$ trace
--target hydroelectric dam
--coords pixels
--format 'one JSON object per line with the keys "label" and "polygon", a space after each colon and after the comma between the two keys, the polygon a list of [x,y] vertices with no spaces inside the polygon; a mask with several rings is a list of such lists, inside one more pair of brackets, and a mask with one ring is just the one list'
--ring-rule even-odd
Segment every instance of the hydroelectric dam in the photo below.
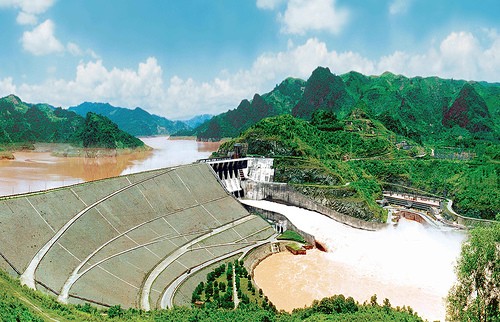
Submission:
{"label": "hydroelectric dam", "polygon": [[[22,283],[58,297],[61,302],[74,303],[88,302],[105,306],[119,305],[144,309],[160,308],[171,301],[174,282],[206,264],[240,254],[274,239],[275,232],[271,225],[260,217],[249,213],[230,192],[240,191],[229,176],[225,185],[208,163],[193,164],[127,175],[33,193],[0,198],[0,267],[15,276],[20,277]],[[234,191],[226,190],[227,183]]]}
{"label": "hydroelectric dam", "polygon": [[[315,211],[359,233],[388,232],[386,223],[368,222],[347,215],[321,205],[285,184],[273,182],[273,160],[262,158],[205,159],[198,163],[132,174],[43,191],[0,198],[0,268],[21,279],[21,283],[57,297],[62,302],[79,304],[87,302],[103,306],[120,305],[125,308],[134,307],[146,310],[190,302],[190,297],[197,276],[216,262],[240,257],[255,248],[275,241],[276,231],[296,230],[310,243],[314,245],[317,232],[303,230],[302,224],[297,227],[286,214],[268,210],[243,200],[245,207],[235,197],[256,200],[267,199]],[[249,211],[260,212],[267,220],[248,212]],[[308,221],[311,215],[306,213],[303,219]],[[322,242],[330,237],[320,236]]]}

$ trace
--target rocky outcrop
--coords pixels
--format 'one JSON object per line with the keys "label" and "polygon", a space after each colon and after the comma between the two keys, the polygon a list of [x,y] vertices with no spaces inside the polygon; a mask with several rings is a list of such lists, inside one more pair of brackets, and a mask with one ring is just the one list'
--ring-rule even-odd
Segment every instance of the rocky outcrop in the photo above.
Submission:
{"label": "rocky outcrop", "polygon": [[309,197],[321,205],[332,209],[340,213],[364,220],[369,221],[374,220],[374,215],[367,206],[366,202],[355,199],[356,192],[348,187],[336,188],[328,188],[308,186],[296,187],[299,192]]}

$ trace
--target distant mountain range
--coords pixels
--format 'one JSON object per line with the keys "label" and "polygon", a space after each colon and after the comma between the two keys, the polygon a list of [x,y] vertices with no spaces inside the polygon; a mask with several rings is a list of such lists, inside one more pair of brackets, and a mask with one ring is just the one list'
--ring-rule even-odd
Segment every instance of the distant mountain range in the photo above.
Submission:
{"label": "distant mountain range", "polygon": [[14,95],[0,98],[0,146],[7,146],[20,143],[53,142],[58,143],[68,143],[87,148],[133,148],[145,146],[142,141],[119,129],[117,125],[106,117],[90,112],[83,117],[73,112],[60,108],[56,108],[47,104],[31,104],[23,102],[20,98]]}
{"label": "distant mountain range", "polygon": [[191,130],[176,133],[175,135],[196,135],[199,140],[220,140],[221,138],[236,137],[242,132],[262,119],[267,117],[285,114],[290,114],[293,108],[302,96],[306,82],[300,79],[288,78],[270,92],[262,95],[255,94],[251,101],[245,99],[241,101],[237,108],[215,116],[208,121]]}
{"label": "distant mountain range", "polygon": [[[243,99],[236,108],[212,117],[211,115],[200,115],[188,120],[174,121],[150,113],[139,107],[132,109],[112,106],[108,103],[92,103],[88,102],[66,109],[57,109],[47,104],[29,104],[21,102],[16,105],[17,110],[25,112],[34,105],[39,110],[69,117],[69,111],[85,117],[89,112],[105,116],[118,125],[120,129],[135,136],[172,135],[193,135],[202,140],[217,140],[228,137],[236,137],[253,125],[267,117],[289,114],[308,121],[316,110],[325,110],[334,113],[337,119],[342,120],[349,116],[355,109],[360,109],[370,118],[380,121],[389,130],[417,142],[441,140],[450,137],[460,138],[464,142],[473,138],[497,139],[500,135],[500,84],[428,77],[415,77],[411,78],[387,72],[379,76],[368,76],[355,72],[338,75],[333,74],[328,68],[317,67],[307,81],[295,78],[287,78],[267,94],[255,94],[251,100]],[[35,124],[28,132],[21,134],[8,133],[13,136],[20,135],[34,138],[36,130]],[[59,140],[58,136],[65,136],[58,130],[52,140]],[[11,95],[9,100],[14,101],[19,99]]]}
{"label": "distant mountain range", "polygon": [[291,114],[296,117],[308,120],[316,110],[332,111],[340,121],[349,116],[354,109],[361,109],[371,118],[379,120],[391,131],[419,142],[431,140],[438,140],[444,136],[450,135],[466,139],[470,137],[498,138],[500,131],[500,84],[448,79],[443,79],[436,77],[417,77],[411,78],[387,72],[379,76],[368,76],[355,72],[350,72],[339,76],[332,73],[328,68],[317,67],[307,81],[288,78],[270,92],[262,95],[255,94],[251,101],[245,99],[234,109],[216,116],[192,130],[183,133],[195,135],[202,140],[217,140],[224,137],[235,137],[263,118],[284,114]]}
{"label": "distant mountain range", "polygon": [[143,136],[166,135],[181,131],[189,130],[199,125],[205,121],[211,118],[211,115],[206,114],[198,116],[188,120],[182,121],[174,121],[155,115],[151,114],[139,107],[133,109],[112,106],[108,103],[95,103],[85,102],[79,105],[67,109],[84,117],[89,112],[91,112],[105,116],[117,124],[119,128],[135,136]]}

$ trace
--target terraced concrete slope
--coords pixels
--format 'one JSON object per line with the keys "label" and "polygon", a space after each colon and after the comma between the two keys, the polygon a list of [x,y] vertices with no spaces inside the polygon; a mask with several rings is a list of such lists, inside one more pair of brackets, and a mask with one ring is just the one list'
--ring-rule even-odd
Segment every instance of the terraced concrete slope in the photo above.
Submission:
{"label": "terraced concrete slope", "polygon": [[82,184],[45,192],[0,199],[0,267],[20,275],[23,284],[56,294],[62,302],[78,302],[82,300],[109,305],[120,304],[125,307],[139,307],[145,309],[159,307],[162,300],[169,301],[165,292],[174,281],[205,263],[256,244],[273,236],[273,229],[261,218],[250,214],[230,195],[222,188],[209,166],[204,163],[151,171]]}

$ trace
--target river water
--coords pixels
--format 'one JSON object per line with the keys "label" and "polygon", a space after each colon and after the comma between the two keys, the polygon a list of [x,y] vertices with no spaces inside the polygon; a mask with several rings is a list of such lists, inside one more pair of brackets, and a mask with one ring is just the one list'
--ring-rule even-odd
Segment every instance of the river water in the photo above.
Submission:
{"label": "river water", "polygon": [[284,214],[300,229],[315,236],[317,240],[328,247],[328,252],[321,252],[317,250],[308,251],[306,256],[294,256],[288,253],[280,253],[269,257],[260,263],[254,271],[256,283],[279,309],[290,311],[294,308],[309,306],[313,300],[336,294],[343,294],[349,296],[360,302],[368,301],[373,294],[377,295],[379,305],[387,297],[393,306],[411,306],[420,316],[430,320],[445,320],[445,304],[444,299],[455,280],[454,265],[460,251],[461,244],[465,237],[463,233],[455,231],[444,232],[431,228],[427,228],[413,221],[401,220],[397,227],[390,227],[374,232],[356,229],[342,224],[318,213],[299,208],[262,201],[245,201],[245,203]]}
{"label": "river water", "polygon": [[39,149],[44,152],[32,151],[22,151],[14,153],[15,160],[0,160],[0,196],[16,194],[47,189],[120,175],[190,163],[202,158],[206,158],[217,149],[220,143],[214,142],[198,142],[194,140],[170,140],[166,136],[150,137],[140,139],[154,150],[137,152],[109,157],[90,158],[78,157],[56,157],[50,153],[51,145],[44,145]]}
{"label": "river water", "polygon": [[[255,268],[255,281],[277,308],[287,310],[310,305],[313,300],[337,294],[354,297],[359,302],[368,301],[373,294],[377,294],[379,304],[387,297],[393,306],[410,306],[423,317],[430,320],[444,320],[445,312],[444,298],[455,279],[453,268],[465,235],[458,232],[444,232],[424,227],[418,223],[402,220],[396,229],[391,227],[375,232],[363,231],[341,224],[315,212],[265,201],[244,201],[253,205],[285,214],[297,227],[313,235],[328,248],[328,252],[312,250],[305,256],[294,256],[288,253],[281,253],[268,257]],[[219,143],[199,142],[192,140],[170,140],[166,137],[140,138],[154,150],[103,158],[53,157],[50,152],[15,152],[15,160],[0,160],[0,196],[40,190],[109,177],[189,163],[208,156],[219,147]]]}

